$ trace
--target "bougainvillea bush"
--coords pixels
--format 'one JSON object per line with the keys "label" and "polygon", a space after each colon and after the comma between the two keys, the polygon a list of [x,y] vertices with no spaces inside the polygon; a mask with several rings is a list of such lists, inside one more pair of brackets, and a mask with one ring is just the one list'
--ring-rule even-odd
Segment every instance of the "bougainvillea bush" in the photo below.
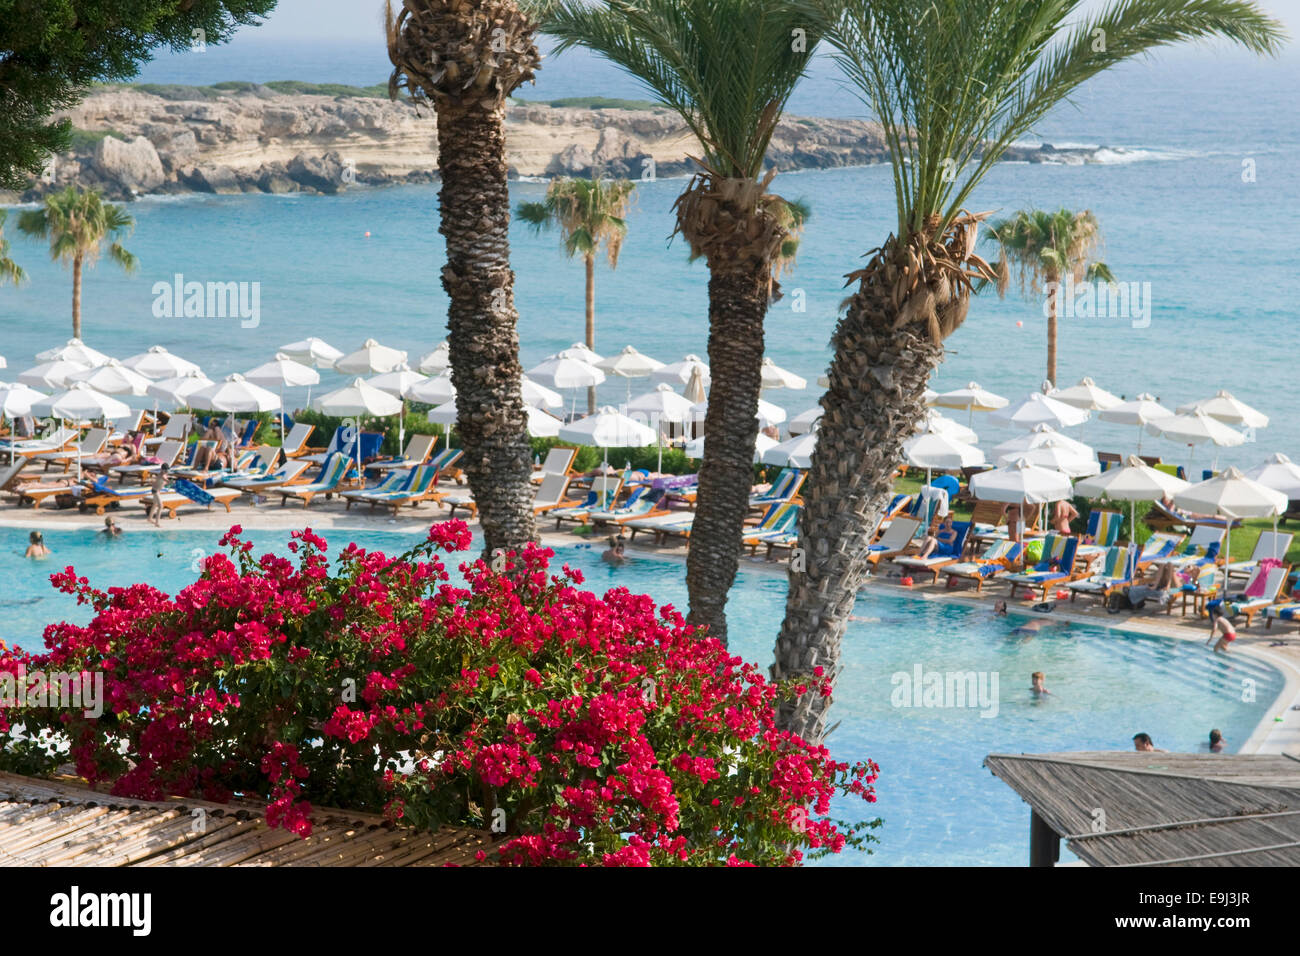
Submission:
{"label": "bougainvillea bush", "polygon": [[100,718],[72,708],[0,712],[0,730],[23,724],[0,755],[4,769],[40,774],[70,761],[81,776],[120,795],[152,800],[171,794],[225,801],[235,796],[265,800],[268,824],[309,835],[313,805],[381,812],[400,826],[476,826],[492,834],[495,859],[512,864],[781,864],[870,842],[874,822],[851,825],[828,818],[830,800],[839,792],[874,802],[875,765],[836,763],[826,750],[775,729],[772,707],[780,694],[830,693],[827,679],[810,686],[775,685],[712,639],[701,639],[673,609],[618,587],[601,598],[580,589],[580,571],[550,574],[547,548],[463,563],[455,580],[437,555],[467,551],[471,538],[463,521],[435,524],[423,544],[396,558],[350,545],[331,563],[326,542],[309,530],[292,533],[291,558],[255,554],[237,525],[221,541],[230,553],[206,557],[200,578],[172,598],[145,583],[101,592],[70,568],[51,577],[56,587],[91,606],[94,618],[85,627],[62,622],[46,628],[44,654],[3,651],[0,670],[102,671],[106,701]]}

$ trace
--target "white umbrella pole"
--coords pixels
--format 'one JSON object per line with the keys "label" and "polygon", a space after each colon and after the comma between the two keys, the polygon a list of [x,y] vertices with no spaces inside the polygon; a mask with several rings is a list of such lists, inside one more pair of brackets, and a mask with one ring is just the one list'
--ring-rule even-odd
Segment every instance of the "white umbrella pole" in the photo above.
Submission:
{"label": "white umbrella pole", "polygon": [[399,415],[399,455],[404,449],[404,412],[405,402],[402,398],[402,406]]}
{"label": "white umbrella pole", "polygon": [[284,420],[285,416],[283,396],[284,392],[282,387],[279,394],[281,405],[279,412],[281,439],[282,448],[285,441],[285,435]]}
{"label": "white umbrella pole", "polygon": [[1274,515],[1273,530],[1274,538],[1272,539],[1273,549],[1273,556],[1276,560],[1277,556],[1278,531],[1278,516]]}

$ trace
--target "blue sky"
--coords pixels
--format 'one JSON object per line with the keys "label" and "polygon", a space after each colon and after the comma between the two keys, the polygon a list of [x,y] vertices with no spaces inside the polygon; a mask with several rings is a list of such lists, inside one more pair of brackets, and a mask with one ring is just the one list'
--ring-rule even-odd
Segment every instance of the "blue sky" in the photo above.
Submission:
{"label": "blue sky", "polygon": [[[370,34],[378,35],[383,19],[384,0],[279,0],[276,11],[256,32],[269,39],[322,39],[341,40],[358,39]],[[1261,7],[1287,24],[1293,39],[1300,38],[1300,0],[1261,0]],[[1104,6],[1103,0],[1090,0],[1086,7]]]}

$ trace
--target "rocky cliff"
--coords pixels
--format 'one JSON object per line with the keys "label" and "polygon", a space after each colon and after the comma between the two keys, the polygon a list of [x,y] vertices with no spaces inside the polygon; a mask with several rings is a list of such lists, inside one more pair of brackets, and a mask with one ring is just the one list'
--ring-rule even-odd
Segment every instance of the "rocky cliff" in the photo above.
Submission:
{"label": "rocky cliff", "polygon": [[[355,184],[378,185],[436,181],[436,135],[434,117],[409,105],[374,96],[288,93],[241,83],[237,89],[173,88],[157,93],[130,87],[101,87],[66,114],[75,129],[73,150],[53,159],[41,177],[19,198],[29,200],[70,183],[97,187],[117,201],[148,193],[337,192]],[[594,166],[621,178],[680,176],[692,171],[693,140],[672,113],[664,109],[572,108],[517,102],[508,113],[508,149],[512,176],[587,175]],[[878,125],[862,121],[787,117],[772,140],[769,157],[779,171],[882,163],[888,159]],[[1048,147],[1015,150],[1009,158],[1030,161],[1086,160]]]}

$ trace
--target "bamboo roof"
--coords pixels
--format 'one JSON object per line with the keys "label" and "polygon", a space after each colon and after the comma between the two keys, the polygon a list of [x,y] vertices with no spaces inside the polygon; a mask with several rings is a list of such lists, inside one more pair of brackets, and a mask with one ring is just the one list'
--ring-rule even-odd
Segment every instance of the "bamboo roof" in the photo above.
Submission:
{"label": "bamboo roof", "polygon": [[1300,758],[1287,755],[1245,755],[1166,753],[1130,751],[988,755],[984,766],[1021,796],[1082,861],[1094,866],[1300,866]]}
{"label": "bamboo roof", "polygon": [[435,832],[396,827],[377,815],[318,808],[313,813],[313,834],[305,839],[266,825],[263,807],[253,804],[223,804],[185,798],[149,801],[108,795],[65,780],[44,780],[0,772],[0,865],[65,866],[409,866],[476,865],[475,851],[488,848],[489,840],[481,831],[444,827]]}

